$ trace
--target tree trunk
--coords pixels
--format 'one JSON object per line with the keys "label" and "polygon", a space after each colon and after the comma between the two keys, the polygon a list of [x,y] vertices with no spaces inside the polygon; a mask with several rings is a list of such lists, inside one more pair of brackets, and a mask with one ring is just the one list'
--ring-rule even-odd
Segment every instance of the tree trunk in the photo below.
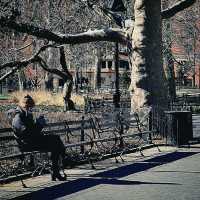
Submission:
{"label": "tree trunk", "polygon": [[79,71],[77,67],[75,69],[75,73],[74,77],[75,75],[74,81],[75,79],[75,90],[77,94],[79,90],[79,80],[80,82],[79,75]]}
{"label": "tree trunk", "polygon": [[73,77],[68,70],[66,62],[65,51],[64,52],[64,48],[63,46],[59,48],[60,52],[60,63],[63,71],[63,75],[66,77],[63,77],[64,82],[65,81],[63,89],[64,108],[64,111],[70,110],[74,110],[75,108],[73,101],[71,99],[71,95],[73,88]]}
{"label": "tree trunk", "polygon": [[[163,35],[163,39],[165,40],[165,47],[164,52],[167,52],[163,54],[165,62],[164,63],[166,75],[168,86],[168,93],[170,100],[170,101],[174,101],[176,97],[176,88],[175,77],[174,62],[172,52],[172,35],[171,20],[169,19],[165,19],[163,23],[164,26],[162,27],[165,27],[165,31]],[[163,4],[163,8],[165,9],[169,7],[170,5],[169,1],[164,1]]]}
{"label": "tree trunk", "polygon": [[161,16],[161,0],[136,0],[134,8],[135,17],[135,21],[133,34],[132,39],[133,50],[132,61],[133,64],[132,69],[130,90],[131,92],[131,111],[140,111],[144,110],[145,113],[150,108],[154,105],[166,106],[168,102],[167,101],[167,93],[166,84],[162,60],[162,51]]}
{"label": "tree trunk", "polygon": [[19,87],[19,91],[22,92],[24,88],[23,87],[23,83],[21,75],[19,69],[17,72],[18,81]]}
{"label": "tree trunk", "polygon": [[[17,70],[17,75],[18,81],[19,91],[22,92],[23,90],[23,85],[21,75],[19,70]],[[13,35],[12,44],[12,48],[15,49],[16,47],[15,37],[15,33],[13,31],[12,37]],[[17,55],[15,51],[14,54],[14,60],[17,60]]]}
{"label": "tree trunk", "polygon": [[[53,18],[52,11],[53,6],[52,4],[52,0],[48,0],[47,3],[47,8],[46,19],[45,17],[46,21],[46,26],[50,28],[51,27],[51,23]],[[46,72],[45,77],[45,88],[48,92],[49,91],[53,90],[53,74],[51,73]],[[50,68],[53,68],[54,66],[54,59],[56,59],[56,56],[54,54],[54,49],[52,48],[50,48],[46,51],[48,52],[47,63],[49,67],[50,65]],[[50,42],[51,44],[53,43],[51,42]]]}
{"label": "tree trunk", "polygon": [[[47,72],[46,71],[45,80],[45,89],[48,90],[48,91],[53,89],[53,84],[52,79],[53,81],[53,75],[51,73]],[[53,52],[54,50],[53,48],[49,48],[47,52],[48,52],[48,56],[47,61],[48,66],[50,66],[50,68],[53,68],[54,58],[55,60]]]}
{"label": "tree trunk", "polygon": [[101,68],[102,56],[100,51],[98,49],[96,53],[95,64],[94,79],[94,90],[99,90],[101,86]]}
{"label": "tree trunk", "polygon": [[171,102],[172,101],[174,101],[176,97],[176,90],[175,77],[174,66],[174,62],[172,56],[171,48],[170,47],[167,49],[166,62],[166,73],[168,85],[168,89]]}
{"label": "tree trunk", "polygon": [[119,73],[119,44],[117,43],[115,43],[115,92],[113,96],[113,101],[115,108],[119,108],[120,106],[120,87],[119,83],[120,85],[119,80],[120,82],[119,78],[120,80]]}
{"label": "tree trunk", "polygon": [[64,107],[64,111],[70,110],[74,110],[75,108],[73,101],[71,99],[71,95],[73,87],[73,79],[71,80],[69,80],[64,83],[63,91]]}

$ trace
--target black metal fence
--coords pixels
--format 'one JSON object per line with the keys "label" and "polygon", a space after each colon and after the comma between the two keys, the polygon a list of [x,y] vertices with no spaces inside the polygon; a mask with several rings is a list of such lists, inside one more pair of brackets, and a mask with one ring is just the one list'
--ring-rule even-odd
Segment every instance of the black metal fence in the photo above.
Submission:
{"label": "black metal fence", "polygon": [[[81,120],[75,121],[66,121],[54,123],[49,123],[45,128],[43,132],[45,134],[56,134],[60,136],[64,143],[66,148],[67,161],[69,165],[75,163],[90,162],[93,167],[92,160],[97,160],[109,155],[114,156],[117,162],[117,156],[122,156],[125,152],[133,150],[140,150],[143,145],[152,144],[152,134],[156,134],[154,130],[149,131],[145,129],[141,129],[141,125],[136,116],[134,119],[127,118],[119,112],[115,113],[106,112],[106,113],[99,112],[91,113],[91,112],[83,115]],[[16,174],[27,173],[35,173],[33,174],[41,173],[43,168],[38,168],[42,162],[49,163],[48,154],[37,152],[28,152],[22,155],[19,149],[11,128],[0,129],[0,179],[4,180],[11,176],[15,176]],[[21,166],[21,160],[26,157],[25,165]]]}

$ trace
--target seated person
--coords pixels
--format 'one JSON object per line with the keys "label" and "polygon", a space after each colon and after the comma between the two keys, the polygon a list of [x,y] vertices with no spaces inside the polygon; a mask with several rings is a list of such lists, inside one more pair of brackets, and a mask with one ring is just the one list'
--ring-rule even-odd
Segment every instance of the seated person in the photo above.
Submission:
{"label": "seated person", "polygon": [[16,137],[20,145],[23,148],[27,150],[34,150],[38,151],[51,152],[52,168],[52,180],[54,181],[57,179],[62,181],[66,180],[66,176],[61,176],[60,172],[59,171],[59,164],[58,164],[60,156],[64,161],[65,155],[65,148],[63,143],[58,135],[44,135],[41,131],[45,124],[45,120],[43,116],[41,116],[35,121],[32,114],[31,110],[35,105],[35,103],[32,97],[28,95],[26,95],[26,96],[22,98],[20,102],[18,107],[16,108],[14,117],[12,121],[12,127],[14,131]]}

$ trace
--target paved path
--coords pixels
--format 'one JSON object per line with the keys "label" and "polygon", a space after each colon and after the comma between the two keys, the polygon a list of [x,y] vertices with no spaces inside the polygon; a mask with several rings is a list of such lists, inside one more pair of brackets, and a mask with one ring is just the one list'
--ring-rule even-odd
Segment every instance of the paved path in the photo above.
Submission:
{"label": "paved path", "polygon": [[200,200],[200,145],[193,145],[192,148],[181,148],[177,149],[173,147],[160,147],[161,151],[160,153],[156,148],[145,150],[144,151],[145,158],[138,153],[129,154],[124,156],[125,162],[116,164],[114,159],[108,159],[95,164],[97,170],[91,170],[89,165],[85,165],[68,171],[69,177],[68,181],[64,182],[49,182],[49,176],[43,176],[26,180],[26,184],[30,187],[26,189],[22,188],[19,182],[16,182],[2,186],[0,189],[0,200],[15,198],[15,199],[36,200],[44,199],[47,200],[60,199],[83,200],[130,200],[139,199],[144,200],[148,199],[157,200]]}

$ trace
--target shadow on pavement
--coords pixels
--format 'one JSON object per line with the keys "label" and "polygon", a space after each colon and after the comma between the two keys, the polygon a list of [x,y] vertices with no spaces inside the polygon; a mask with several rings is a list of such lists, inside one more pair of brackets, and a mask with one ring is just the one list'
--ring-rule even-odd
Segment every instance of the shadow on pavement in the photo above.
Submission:
{"label": "shadow on pavement", "polygon": [[189,174],[200,174],[200,171],[175,171],[177,170],[171,171],[166,171],[168,170],[164,171],[152,171],[152,173],[176,173]]}
{"label": "shadow on pavement", "polygon": [[173,183],[163,183],[147,182],[133,181],[119,180],[116,178],[122,178],[131,174],[147,170],[154,167],[165,164],[184,158],[191,156],[200,152],[172,152],[174,153],[170,153],[153,158],[145,160],[145,162],[138,163],[134,163],[129,165],[124,166],[114,169],[103,172],[98,173],[94,175],[89,178],[79,178],[79,179],[67,182],[64,182],[58,185],[50,187],[31,193],[16,198],[14,199],[21,200],[40,200],[45,199],[52,200],[54,199],[63,197],[76,192],[96,186],[100,184],[124,185],[128,185],[149,184],[156,184],[177,185]]}

